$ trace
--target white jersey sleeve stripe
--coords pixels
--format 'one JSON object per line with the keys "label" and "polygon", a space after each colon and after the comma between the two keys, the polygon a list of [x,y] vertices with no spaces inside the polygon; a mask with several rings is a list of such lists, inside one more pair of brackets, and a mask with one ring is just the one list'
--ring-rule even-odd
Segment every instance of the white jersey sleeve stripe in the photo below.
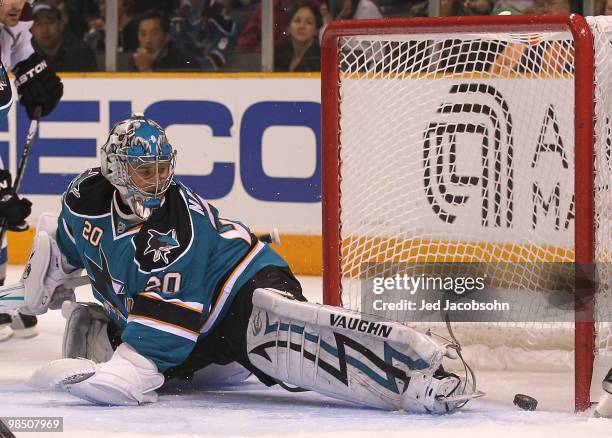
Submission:
{"label": "white jersey sleeve stripe", "polygon": [[212,328],[223,309],[233,289],[235,283],[246,268],[254,258],[266,246],[261,242],[259,241],[250,251],[247,255],[234,270],[228,278],[224,285],[218,298],[213,307],[209,316],[200,331],[201,333],[205,333]]}
{"label": "white jersey sleeve stripe", "polygon": [[150,298],[162,301],[182,307],[202,314],[203,304],[196,302],[189,302],[183,301],[179,299],[167,299],[163,298],[158,294],[154,292],[142,292],[140,295],[146,296]]}
{"label": "white jersey sleeve stripe", "polygon": [[129,315],[127,322],[130,323],[136,323],[158,330],[178,336],[189,340],[196,343],[199,333],[191,331],[181,327],[151,318],[138,315]]}

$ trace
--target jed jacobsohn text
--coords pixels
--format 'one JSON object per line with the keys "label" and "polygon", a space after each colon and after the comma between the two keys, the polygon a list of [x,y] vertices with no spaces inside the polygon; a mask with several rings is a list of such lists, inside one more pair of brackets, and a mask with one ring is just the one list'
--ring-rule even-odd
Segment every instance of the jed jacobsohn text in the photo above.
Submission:
{"label": "jed jacobsohn text", "polygon": [[436,310],[451,311],[510,311],[510,303],[495,300],[488,302],[481,302],[473,299],[466,302],[457,302],[450,300],[441,300],[433,301],[421,300],[419,303],[409,300],[404,299],[397,302],[385,302],[382,300],[375,300],[373,303],[373,309],[377,311],[432,311]]}
{"label": "jed jacobsohn text", "polygon": [[482,291],[486,286],[484,277],[461,277],[421,276],[413,276],[396,274],[394,277],[375,277],[373,280],[373,292],[376,294],[381,294],[386,291],[406,291],[412,295],[419,291],[438,291],[453,292],[457,294],[461,294],[471,291]]}

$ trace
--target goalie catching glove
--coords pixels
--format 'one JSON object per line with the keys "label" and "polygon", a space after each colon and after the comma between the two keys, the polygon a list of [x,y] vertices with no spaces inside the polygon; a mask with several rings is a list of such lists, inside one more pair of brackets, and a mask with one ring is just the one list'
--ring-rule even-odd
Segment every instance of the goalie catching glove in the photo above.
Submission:
{"label": "goalie catching glove", "polygon": [[83,303],[65,302],[62,306],[62,313],[66,320],[62,350],[63,359],[56,360],[38,369],[28,382],[30,386],[45,390],[59,390],[66,391],[82,399],[96,404],[111,405],[137,405],[143,403],[156,401],[157,397],[155,390],[164,383],[164,378],[153,362],[138,353],[126,343],[122,344],[113,352],[107,332],[108,317],[100,305],[93,303]]}
{"label": "goalie catching glove", "polygon": [[16,64],[13,70],[20,103],[24,106],[30,119],[34,119],[37,106],[41,108],[41,117],[49,114],[57,105],[63,94],[63,85],[58,75],[48,66],[46,61],[37,53],[33,53],[30,57]]}
{"label": "goalie catching glove", "polygon": [[[107,362],[96,364],[86,373],[81,372],[64,379],[63,384],[68,392],[80,398],[96,404],[113,405],[135,405],[157,401],[157,395],[155,390],[164,384],[164,375],[159,373],[155,364],[147,358],[141,355],[126,343],[122,343],[115,351],[111,359]],[[82,359],[89,363],[88,359]]]}
{"label": "goalie catching glove", "polygon": [[121,343],[107,362],[97,363],[87,358],[66,358],[57,360],[36,371],[29,381],[30,386],[45,389],[59,389],[64,390],[77,397],[95,404],[106,405],[136,405],[157,401],[156,389],[163,385],[164,377],[153,362],[139,353],[126,343]]}

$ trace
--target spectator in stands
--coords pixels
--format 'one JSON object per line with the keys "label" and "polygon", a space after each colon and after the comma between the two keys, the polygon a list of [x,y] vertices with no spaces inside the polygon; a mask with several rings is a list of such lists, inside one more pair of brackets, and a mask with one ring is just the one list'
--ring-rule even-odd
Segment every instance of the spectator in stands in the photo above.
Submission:
{"label": "spectator in stands", "polygon": [[118,0],[118,47],[120,51],[129,52],[136,50],[138,47],[138,10],[136,6],[135,0]]}
{"label": "spectator in stands", "polygon": [[[527,60],[525,56],[528,49],[528,45],[521,42],[509,42],[503,48],[494,61],[489,70],[491,74],[506,76],[510,74],[521,70],[522,66],[524,66]],[[514,15],[521,15],[522,13],[517,9],[510,7],[498,7],[493,10],[492,15],[499,15],[503,16]]]}
{"label": "spectator in stands", "polygon": [[[65,3],[60,0],[34,0],[34,5],[43,4],[49,5],[60,11],[63,31],[63,44],[67,46],[75,45],[82,41],[83,37],[83,31],[87,29],[85,19],[82,17],[76,17],[68,4]],[[79,27],[82,25],[86,27],[83,28]]]}
{"label": "spectator in stands", "polygon": [[491,0],[464,0],[464,9],[465,15],[474,15],[479,16],[486,15],[490,15],[492,10],[492,5]]}
{"label": "spectator in stands", "polygon": [[180,8],[171,19],[171,34],[177,45],[194,56],[198,61],[202,70],[209,71],[215,71],[221,69],[225,66],[227,57],[233,50],[238,36],[238,29],[236,24],[222,4],[214,0],[182,0]]}
{"label": "spectator in stands", "polygon": [[79,40],[68,41],[63,32],[65,24],[62,20],[61,11],[53,5],[39,2],[33,6],[33,24],[31,28],[32,36],[32,46],[46,61],[53,70],[61,72],[77,72],[94,71],[98,70],[94,53]]}
{"label": "spectator in stands", "polygon": [[602,3],[601,7],[601,11],[600,15],[612,15],[612,0],[606,0]]}
{"label": "spectator in stands", "polygon": [[440,0],[440,16],[461,16],[465,15],[464,4],[462,0]]}
{"label": "spectator in stands", "polygon": [[509,8],[515,10],[520,14],[533,12],[533,0],[493,0],[493,11],[490,15],[498,15],[493,12],[496,10],[500,11]]}
{"label": "spectator in stands", "polygon": [[[511,42],[504,47],[493,63],[489,71],[494,74],[507,75],[512,73],[521,72],[537,73],[555,76],[565,73],[571,73],[573,69],[574,48],[568,41],[552,41],[534,42],[526,41],[524,42]],[[571,8],[568,0],[536,0],[534,5],[536,13],[569,13]],[[492,12],[497,15],[515,15],[520,13],[514,8],[499,8]]]}
{"label": "spectator in stands", "polygon": [[334,19],[341,19],[345,20],[350,19],[371,19],[382,18],[382,14],[379,8],[375,2],[371,0],[331,0],[335,9],[339,11],[335,16]]}
{"label": "spectator in stands", "polygon": [[171,71],[195,71],[199,70],[197,62],[192,56],[176,46],[171,39],[169,34],[170,26],[169,21],[165,15],[159,10],[152,9],[143,13],[139,20],[138,33],[139,46],[133,55],[129,67],[130,71],[144,72]]}
{"label": "spectator in stands", "polygon": [[408,1],[404,0],[378,0],[377,5],[382,13],[383,17],[389,18],[402,17],[409,17],[411,8],[415,2],[415,0]]}
{"label": "spectator in stands", "polygon": [[66,0],[65,2],[71,9],[73,11],[80,16],[85,18],[90,16],[99,15],[99,7],[96,0]]}
{"label": "spectator in stands", "polygon": [[[330,2],[331,10],[325,2],[321,3],[319,8],[323,19],[323,25],[320,31],[319,35],[322,39],[322,35],[327,25],[333,20],[342,19],[342,20],[359,19],[375,19],[384,18],[378,6],[371,0],[331,0]],[[338,11],[334,16],[333,11]]]}
{"label": "spectator in stands", "polygon": [[90,9],[92,11],[92,15],[88,15],[87,18],[88,28],[86,33],[83,38],[85,44],[95,52],[104,51],[105,26],[105,22],[104,18],[105,14],[105,1],[97,1],[98,6],[97,11]]}
{"label": "spectator in stands", "polygon": [[[138,49],[138,10],[136,6],[136,0],[118,0],[117,4],[118,10],[118,52],[130,52]],[[98,14],[89,17],[88,24],[88,31],[84,38],[85,42],[89,46],[95,51],[104,51],[104,46],[105,30],[106,0],[98,0]]]}
{"label": "spectator in stands", "polygon": [[569,0],[534,0],[533,12],[540,14],[563,14],[570,13],[572,8],[571,7]]}
{"label": "spectator in stands", "polygon": [[[258,4],[256,8],[240,34],[236,47],[236,51],[247,52],[253,52],[261,50],[262,4]],[[274,44],[275,46],[289,42],[289,36],[287,31],[290,21],[290,12],[293,8],[295,4],[295,0],[273,0],[274,18]],[[313,4],[319,6],[322,2],[313,0]]]}
{"label": "spectator in stands", "polygon": [[290,42],[279,45],[275,49],[275,71],[297,71],[301,72],[308,71],[320,71],[320,47],[318,41],[318,36],[319,30],[322,25],[322,19],[319,8],[309,3],[298,2],[290,14],[290,22],[288,28],[288,33],[290,37]]}
{"label": "spectator in stands", "polygon": [[[574,50],[572,45],[570,47],[566,41],[554,41],[546,45],[542,55],[540,71],[549,74],[554,75],[572,71],[573,67]],[[536,13],[549,14],[567,14],[571,12],[572,8],[570,4],[570,0],[535,0],[534,5]]]}
{"label": "spectator in stands", "polygon": [[[167,17],[180,5],[181,1],[179,0],[135,0],[136,11],[145,11],[149,9],[155,9],[163,12]],[[222,2],[226,0],[220,0]]]}
{"label": "spectator in stands", "polygon": [[61,12],[64,31],[65,36],[70,40],[74,37],[81,42],[88,28],[85,14],[81,14],[79,10],[75,9],[74,5],[75,1],[55,0],[45,0],[43,1],[35,0],[34,4],[43,3],[50,4],[56,7]]}
{"label": "spectator in stands", "polygon": [[[460,16],[465,15],[463,3],[463,0],[440,0],[440,16]],[[409,16],[414,17],[427,17],[429,14],[428,6],[429,8],[429,0],[421,0],[414,4],[409,10]]]}

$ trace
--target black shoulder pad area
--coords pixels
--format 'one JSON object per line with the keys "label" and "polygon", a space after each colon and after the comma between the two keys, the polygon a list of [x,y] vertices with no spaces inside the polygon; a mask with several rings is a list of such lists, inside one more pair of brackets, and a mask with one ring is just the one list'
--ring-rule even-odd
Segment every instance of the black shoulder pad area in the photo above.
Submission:
{"label": "black shoulder pad area", "polygon": [[72,181],[67,190],[65,196],[65,203],[74,213],[87,216],[97,216],[109,213],[113,194],[116,189],[101,173],[99,168],[91,168],[81,174]]}
{"label": "black shoulder pad area", "polygon": [[162,269],[171,264],[189,249],[193,236],[192,222],[189,210],[177,184],[172,184],[166,193],[163,205],[153,213],[140,229],[134,239],[136,250],[135,258],[141,270],[148,272]]}

